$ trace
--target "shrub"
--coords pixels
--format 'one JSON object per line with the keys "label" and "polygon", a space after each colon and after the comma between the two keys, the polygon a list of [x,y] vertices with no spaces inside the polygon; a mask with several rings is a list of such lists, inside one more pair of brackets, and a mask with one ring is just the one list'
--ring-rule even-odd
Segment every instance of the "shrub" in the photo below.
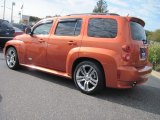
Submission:
{"label": "shrub", "polygon": [[155,69],[160,68],[157,66],[160,66],[160,43],[156,42],[155,42],[151,43],[151,45],[149,47],[149,60],[153,65],[153,69]]}
{"label": "shrub", "polygon": [[159,72],[160,72],[160,64],[156,66],[155,65],[155,70]]}

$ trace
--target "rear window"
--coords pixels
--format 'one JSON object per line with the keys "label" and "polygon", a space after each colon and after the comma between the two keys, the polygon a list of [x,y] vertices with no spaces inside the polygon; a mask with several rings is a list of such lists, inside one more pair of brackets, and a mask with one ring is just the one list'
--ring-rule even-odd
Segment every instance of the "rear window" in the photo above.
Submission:
{"label": "rear window", "polygon": [[105,18],[93,18],[89,20],[88,35],[88,36],[92,37],[105,38],[115,38],[117,35],[117,21],[113,19]]}
{"label": "rear window", "polygon": [[134,22],[130,22],[131,31],[132,39],[135,40],[139,41],[146,40],[146,34],[143,26],[138,23]]}

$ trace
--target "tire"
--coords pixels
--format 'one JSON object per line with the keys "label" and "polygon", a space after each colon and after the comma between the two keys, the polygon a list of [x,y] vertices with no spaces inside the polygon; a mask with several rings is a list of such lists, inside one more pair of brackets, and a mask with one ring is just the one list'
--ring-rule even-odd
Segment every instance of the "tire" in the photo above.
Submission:
{"label": "tire", "polygon": [[16,49],[13,47],[9,47],[7,50],[5,57],[6,57],[6,63],[9,68],[13,70],[15,70],[19,68],[19,64],[18,55]]}
{"label": "tire", "polygon": [[90,61],[86,61],[79,63],[76,67],[74,71],[74,76],[73,76],[75,84],[80,91],[86,94],[93,94],[99,92],[103,89],[105,84],[104,79],[104,74],[102,69],[98,63]]}

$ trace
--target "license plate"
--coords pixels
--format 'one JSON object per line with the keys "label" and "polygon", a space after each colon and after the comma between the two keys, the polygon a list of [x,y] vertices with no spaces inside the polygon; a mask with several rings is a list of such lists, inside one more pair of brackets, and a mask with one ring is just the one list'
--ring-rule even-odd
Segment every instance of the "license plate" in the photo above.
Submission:
{"label": "license plate", "polygon": [[146,48],[140,48],[140,59],[146,59]]}

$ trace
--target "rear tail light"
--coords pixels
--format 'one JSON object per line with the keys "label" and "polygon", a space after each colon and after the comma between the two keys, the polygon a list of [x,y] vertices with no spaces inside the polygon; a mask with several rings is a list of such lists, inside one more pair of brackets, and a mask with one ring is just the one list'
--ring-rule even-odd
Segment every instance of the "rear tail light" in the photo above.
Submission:
{"label": "rear tail light", "polygon": [[131,53],[131,47],[128,45],[123,45],[122,48],[123,52],[124,50],[122,57],[124,61],[129,61],[131,58],[130,51]]}
{"label": "rear tail light", "polygon": [[123,55],[123,60],[128,61],[129,61],[131,57],[130,58],[130,54],[127,54]]}
{"label": "rear tail light", "polygon": [[123,51],[129,53],[131,50],[130,46],[128,45],[123,45],[122,48]]}

